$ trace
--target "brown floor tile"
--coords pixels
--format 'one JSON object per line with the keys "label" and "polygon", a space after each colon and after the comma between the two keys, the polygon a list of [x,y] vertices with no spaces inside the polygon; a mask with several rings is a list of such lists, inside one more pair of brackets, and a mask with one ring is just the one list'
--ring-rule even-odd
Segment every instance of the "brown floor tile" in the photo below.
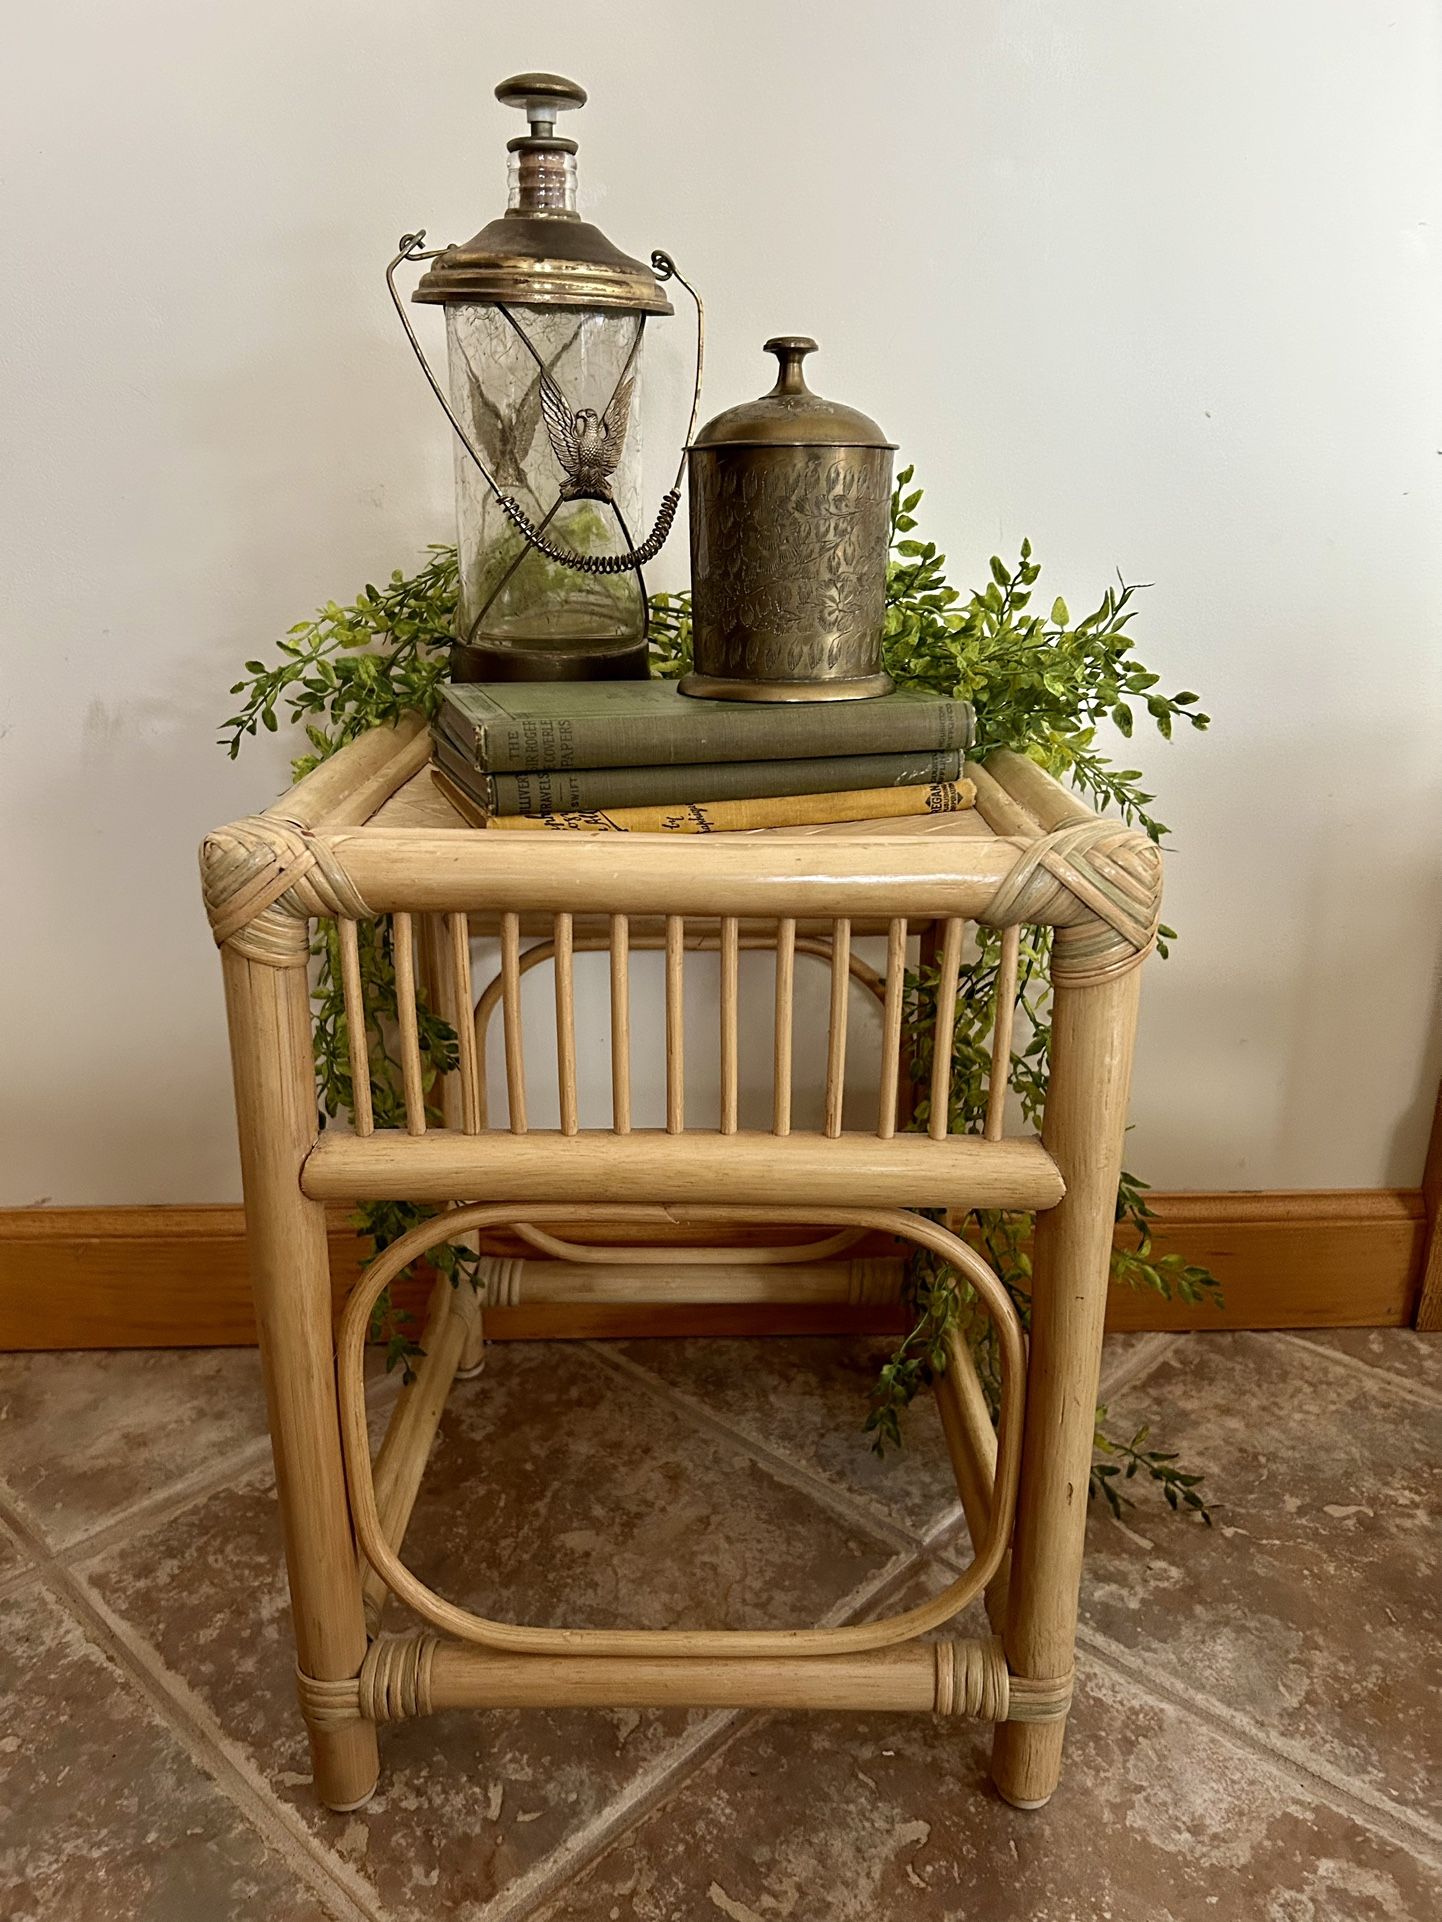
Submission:
{"label": "brown floor tile", "polygon": [[[506,1345],[492,1349],[484,1376],[456,1389],[407,1544],[408,1561],[450,1596],[519,1619],[600,1623],[810,1623],[885,1567],[891,1552],[692,1425],[668,1404],[619,1380],[581,1350]],[[294,1704],[275,1511],[263,1477],[210,1496],[86,1569],[97,1590],[209,1704],[271,1782],[371,1883],[396,1917],[433,1916],[443,1887],[450,1917],[471,1917],[674,1755],[695,1717],[585,1712],[445,1716],[383,1732],[385,1768],[380,1796],[356,1817],[334,1818],[314,1807]]]}
{"label": "brown floor tile", "polygon": [[793,1463],[862,1500],[919,1539],[957,1508],[957,1493],[933,1398],[924,1392],[913,1405],[903,1427],[905,1446],[878,1457],[863,1426],[877,1370],[894,1345],[883,1339],[780,1338],[765,1340],[643,1340],[605,1345]]}
{"label": "brown floor tile", "polygon": [[144,1350],[0,1356],[0,1481],[27,1511],[54,1547],[63,1547],[180,1478],[265,1436],[265,1417],[258,1356],[251,1348],[204,1350]]}
{"label": "brown floor tile", "polygon": [[0,1912],[11,1922],[249,1922],[311,1922],[327,1912],[282,1859],[272,1853],[116,1669],[48,1595],[37,1589],[0,1604]]}
{"label": "brown floor tile", "polygon": [[1420,1333],[1411,1329],[1359,1329],[1300,1331],[1300,1338],[1311,1344],[1360,1361],[1372,1367],[1397,1376],[1409,1384],[1442,1395],[1442,1333]]}
{"label": "brown floor tile", "polygon": [[1431,1410],[1293,1340],[1255,1335],[1193,1335],[1173,1349],[1154,1372],[1113,1404],[1114,1426],[1150,1418],[1154,1444],[1179,1448],[1188,1466],[1205,1471],[1218,1525],[1210,1531],[1144,1506],[1131,1513],[1124,1529],[1093,1513],[1083,1605],[1084,1620],[1155,1673],[1214,1700],[1337,1779],[1416,1808],[1442,1771],[1442,1409]]}
{"label": "brown floor tile", "polygon": [[0,1587],[9,1585],[25,1565],[25,1558],[15,1538],[0,1523]]}
{"label": "brown floor tile", "polygon": [[1002,1805],[985,1780],[990,1734],[973,1724],[922,1717],[777,1717],[751,1726],[533,1919],[543,1922],[878,1922],[879,1917],[918,1922],[1101,1922],[1193,1922],[1268,1917],[1277,1922],[1423,1922],[1439,1912],[1442,1878],[1384,1838],[1322,1804],[1257,1758],[1109,1671],[1091,1668],[1080,1686],[1063,1785],[1046,1810],[1025,1814]]}
{"label": "brown floor tile", "polygon": [[[895,1345],[888,1339],[803,1339],[756,1340],[641,1340],[600,1345],[650,1373],[791,1462],[865,1502],[920,1540],[957,1512],[957,1492],[933,1398],[925,1391],[911,1407],[903,1425],[904,1447],[878,1456],[863,1425],[876,1372]],[[1152,1333],[1108,1336],[1103,1358],[1103,1381],[1147,1361],[1158,1340]]]}

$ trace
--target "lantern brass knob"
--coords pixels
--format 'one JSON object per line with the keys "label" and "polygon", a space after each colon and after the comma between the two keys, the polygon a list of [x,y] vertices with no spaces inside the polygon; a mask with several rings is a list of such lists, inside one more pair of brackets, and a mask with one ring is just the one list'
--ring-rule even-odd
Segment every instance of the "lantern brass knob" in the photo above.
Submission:
{"label": "lantern brass knob", "polygon": [[818,343],[812,338],[801,336],[775,336],[764,343],[764,351],[775,354],[778,361],[778,376],[772,395],[804,395],[810,393],[802,369],[802,362],[807,354],[817,351]]}
{"label": "lantern brass knob", "polygon": [[495,89],[495,98],[504,105],[515,107],[526,112],[532,138],[553,138],[556,114],[585,106],[588,96],[586,90],[577,83],[559,75],[540,72],[533,72],[513,76],[499,83]]}

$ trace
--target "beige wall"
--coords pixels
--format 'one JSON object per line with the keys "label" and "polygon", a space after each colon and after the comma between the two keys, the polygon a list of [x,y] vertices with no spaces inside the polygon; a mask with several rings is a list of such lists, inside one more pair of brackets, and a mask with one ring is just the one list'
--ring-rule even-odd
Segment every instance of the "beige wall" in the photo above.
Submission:
{"label": "beige wall", "polygon": [[[573,72],[593,93],[578,127],[585,206],[629,248],[669,247],[710,297],[712,409],[760,390],[765,336],[800,329],[823,341],[816,383],[878,415],[928,484],[927,522],[967,581],[1029,532],[1047,566],[1042,586],[1082,603],[1114,570],[1154,583],[1138,632],[1168,682],[1201,688],[1217,722],[1212,737],[1135,748],[1177,830],[1168,913],[1185,937],[1148,989],[1131,1161],[1161,1186],[1323,1186],[1414,1181],[1437,1073],[1442,699],[1438,232],[1442,211],[1442,33],[1429,0],[1370,6],[1335,0],[952,0],[951,4],[508,5],[51,0],[7,35],[12,95],[0,125],[4,192],[3,459],[4,1108],[3,1201],[225,1200],[236,1192],[218,975],[198,904],[193,849],[202,830],[281,785],[283,753],[269,744],[232,767],[211,743],[234,669],[319,599],[351,589],[449,531],[450,448],[385,309],[380,267],[404,227],[461,239],[502,203],[505,121],[490,87],[523,66]],[[653,499],[681,408],[681,326],[654,356],[646,425]]]}

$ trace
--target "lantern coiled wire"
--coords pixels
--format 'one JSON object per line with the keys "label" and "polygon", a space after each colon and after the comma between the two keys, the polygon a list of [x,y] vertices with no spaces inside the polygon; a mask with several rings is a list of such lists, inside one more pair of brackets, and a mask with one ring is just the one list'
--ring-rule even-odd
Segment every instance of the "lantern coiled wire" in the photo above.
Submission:
{"label": "lantern coiled wire", "polygon": [[704,363],[705,328],[703,300],[665,251],[657,249],[650,256],[651,267],[661,281],[675,277],[691,298],[696,308],[696,364],[692,408],[673,485],[663,497],[651,533],[643,543],[616,554],[583,554],[550,542],[513,497],[502,492],[470,438],[429,364],[395,284],[395,271],[403,264],[436,259],[448,249],[424,250],[425,229],[401,236],[398,253],[386,269],[387,287],[395,310],[425,377],[459,441],[507,517],[530,546],[554,563],[580,573],[599,576],[626,573],[643,567],[659,553],[669,535],[679,506],[681,481],[699,413]]}
{"label": "lantern coiled wire", "polygon": [[547,559],[573,570],[592,575],[611,575],[629,572],[650,562],[660,551],[670,533],[680,501],[680,487],[674,487],[664,495],[651,533],[643,544],[617,554],[584,554],[556,546],[546,538],[512,497],[498,493],[498,503],[516,528],[533,548]]}

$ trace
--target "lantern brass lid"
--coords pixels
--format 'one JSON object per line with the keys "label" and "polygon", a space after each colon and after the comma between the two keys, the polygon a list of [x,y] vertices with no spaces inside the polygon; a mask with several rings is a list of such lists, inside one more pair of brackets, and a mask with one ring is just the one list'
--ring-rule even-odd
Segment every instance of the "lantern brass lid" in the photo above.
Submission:
{"label": "lantern brass lid", "polygon": [[872,418],[849,406],[820,397],[808,388],[802,370],[803,357],[817,350],[815,339],[799,336],[776,336],[766,342],[763,350],[777,355],[778,375],[775,386],[763,396],[727,410],[706,424],[691,443],[693,449],[750,446],[847,446],[895,449],[882,429]]}
{"label": "lantern brass lid", "polygon": [[[419,303],[509,303],[668,315],[674,311],[655,273],[645,264],[621,252],[597,227],[580,219],[571,205],[521,205],[514,205],[462,245],[445,248],[422,277],[411,298]],[[551,73],[527,73],[502,81],[495,90],[499,101],[527,113],[530,132],[509,142],[507,149],[521,158],[521,196],[526,199],[529,165],[536,171],[546,166],[545,156],[574,155],[576,143],[555,136],[556,115],[584,106],[588,95],[577,83]]]}
{"label": "lantern brass lid", "polygon": [[514,303],[539,306],[574,307],[668,315],[675,311],[651,268],[618,250],[597,227],[572,216],[507,214],[492,221],[464,245],[446,248],[420,280],[411,298],[420,303]]}

